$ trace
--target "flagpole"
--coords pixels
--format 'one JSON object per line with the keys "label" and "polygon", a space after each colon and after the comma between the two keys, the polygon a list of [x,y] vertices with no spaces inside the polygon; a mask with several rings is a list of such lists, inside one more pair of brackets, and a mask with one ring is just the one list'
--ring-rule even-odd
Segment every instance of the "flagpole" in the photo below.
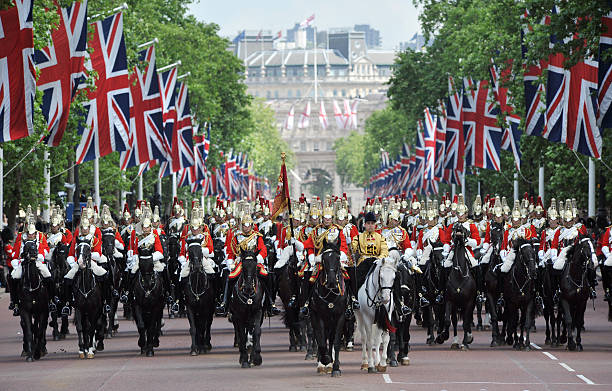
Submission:
{"label": "flagpole", "polygon": [[545,204],[545,198],[544,179],[544,166],[540,164],[539,170],[539,174],[538,193],[539,196],[542,200],[543,204]]}
{"label": "flagpole", "polygon": [[49,154],[48,150],[45,150],[43,159],[44,161],[44,167],[43,172],[45,184],[44,195],[43,221],[49,223],[50,221],[50,179],[49,158]]}
{"label": "flagpole", "polygon": [[158,192],[160,199],[160,203],[162,199],[162,178],[158,178],[157,187],[157,194]]}
{"label": "flagpole", "polygon": [[515,201],[518,200],[519,200],[519,188],[518,177],[518,173],[515,172],[514,174],[513,187],[513,197]]}
{"label": "flagpole", "polygon": [[315,26],[314,29],[314,95],[315,105],[317,104],[318,96],[318,84],[317,63],[317,30]]}
{"label": "flagpole", "polygon": [[100,208],[101,197],[100,199],[99,174],[99,158],[96,157],[94,160],[94,179],[94,202],[97,207]]}
{"label": "flagpole", "polygon": [[248,43],[246,34],[246,30],[244,30],[244,36],[245,54],[244,62],[245,70],[245,78],[248,78],[248,65],[247,61],[248,53]]}
{"label": "flagpole", "polygon": [[[289,217],[290,232],[291,238],[294,235],[293,218],[291,206],[291,200],[289,196],[289,194],[285,194],[285,196],[287,200],[287,205]],[[285,166],[286,154],[285,152],[281,152],[282,165],[281,166],[281,174],[282,172],[282,167]],[[294,256],[298,256],[297,255],[295,247],[295,243],[292,243],[293,253]],[[284,187],[282,191],[285,192],[284,188],[285,188],[289,189],[289,184],[287,183],[283,183],[283,187]],[[282,179],[288,181],[288,177],[284,178]],[[279,235],[278,232],[277,235]],[[286,171],[286,166],[285,169]]]}
{"label": "flagpole", "polygon": [[177,196],[177,180],[176,173],[172,173],[172,199]]}
{"label": "flagpole", "polygon": [[142,174],[140,175],[139,176],[138,194],[138,200],[142,200],[143,198],[143,178]]}
{"label": "flagpole", "polygon": [[595,217],[595,200],[596,182],[595,165],[593,159],[589,157],[588,176],[588,217]]}
{"label": "flagpole", "polygon": [[[123,208],[126,198],[126,192],[122,189],[120,192],[120,207]],[[124,170],[121,174],[122,180],[125,181],[125,173]]]}

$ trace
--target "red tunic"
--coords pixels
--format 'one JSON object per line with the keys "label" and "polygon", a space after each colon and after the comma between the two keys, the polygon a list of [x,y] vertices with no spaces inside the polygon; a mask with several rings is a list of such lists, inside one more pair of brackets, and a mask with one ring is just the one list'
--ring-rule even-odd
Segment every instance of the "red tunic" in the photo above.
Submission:
{"label": "red tunic", "polygon": [[[154,246],[155,252],[159,252],[159,253],[163,254],[163,249],[158,235],[154,232],[153,231],[154,239]],[[137,236],[135,234],[134,239],[134,255],[138,255],[138,244],[139,240]]]}
{"label": "red tunic", "polygon": [[[205,247],[209,250],[209,254],[213,254],[214,252],[214,248],[213,241],[211,235],[206,233],[204,235],[206,243],[204,243],[204,247]],[[184,257],[188,258],[188,255],[186,239],[189,235],[187,235],[187,236],[181,239],[181,245],[180,256],[184,256]]]}
{"label": "red tunic", "polygon": [[[37,239],[36,239],[38,246],[38,253],[44,257],[50,250],[45,235],[40,232],[37,232]],[[16,240],[12,248],[12,259],[16,259],[21,258],[23,237],[24,235],[28,236],[24,233],[18,235]]]}
{"label": "red tunic", "polygon": [[[102,254],[101,247],[102,240],[101,239],[101,231],[97,228],[96,227],[96,232],[94,235],[93,243],[91,248],[91,252],[94,253]],[[76,241],[79,236],[79,228],[77,228],[73,236],[73,241],[72,239],[69,252],[69,256],[75,257],[75,253]],[[100,232],[100,236],[96,235]]]}
{"label": "red tunic", "polygon": [[[312,254],[319,255],[315,253],[314,236],[319,226],[317,226],[311,232],[307,240],[303,242],[305,250],[306,250],[308,255]],[[337,228],[339,232],[340,244],[340,251],[344,253],[348,258],[348,248],[346,242],[346,240],[340,227],[336,225],[332,225]],[[327,229],[327,228],[321,226],[320,228]]]}
{"label": "red tunic", "polygon": [[[476,240],[476,246],[480,245],[481,241],[479,231],[477,227],[474,223],[470,223],[469,225],[470,237],[471,238]],[[452,240],[452,234],[454,226],[454,224],[463,224],[459,222],[454,222],[456,223],[449,224],[446,231],[445,235],[448,239],[449,244]],[[470,252],[473,257],[473,250],[471,246],[466,246],[466,247]]]}

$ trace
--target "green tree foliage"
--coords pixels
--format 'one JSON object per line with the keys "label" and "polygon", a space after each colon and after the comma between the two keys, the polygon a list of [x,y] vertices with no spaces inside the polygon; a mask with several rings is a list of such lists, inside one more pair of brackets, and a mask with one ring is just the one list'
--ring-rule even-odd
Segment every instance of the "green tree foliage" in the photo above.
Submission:
{"label": "green tree foliage", "polygon": [[[382,148],[394,154],[385,135],[402,135],[407,129],[414,130],[416,120],[423,117],[423,108],[428,107],[434,112],[438,113],[438,101],[448,95],[448,75],[452,75],[460,88],[462,77],[471,77],[475,80],[490,80],[491,61],[509,73],[500,81],[509,91],[509,102],[514,105],[517,114],[525,119],[523,74],[526,64],[534,64],[554,53],[564,53],[568,59],[564,65],[568,68],[581,59],[598,55],[598,42],[602,30],[601,17],[610,11],[608,2],[603,0],[529,0],[522,2],[511,0],[471,0],[459,1],[437,0],[414,0],[415,5],[421,10],[420,21],[426,40],[433,39],[433,44],[421,53],[408,50],[398,55],[389,87],[390,111],[400,113],[406,117],[407,127],[398,126],[378,137],[368,138],[364,145],[370,152]],[[545,170],[545,192],[546,199],[576,197],[581,207],[586,207],[588,176],[583,165],[588,166],[588,159],[575,153],[562,144],[551,143],[541,138],[523,135],[520,142],[523,155],[521,171],[518,175],[520,193],[538,194],[538,169],[541,164]],[[512,181],[516,171],[511,152],[501,151],[501,173],[488,170],[475,170],[469,167],[466,179],[469,194],[475,195],[479,180],[482,193],[512,194]],[[605,182],[604,176],[610,176],[610,170],[600,163],[612,161],[612,131],[602,128],[603,142],[602,158],[596,164],[599,182]],[[364,166],[378,167],[379,155],[364,154]],[[549,46],[551,34],[559,38],[579,38],[572,40],[560,40],[557,45]],[[554,4],[560,7],[559,14],[549,15]],[[612,187],[606,186],[607,200],[612,199]],[[546,14],[550,17],[550,24],[539,23]],[[610,60],[612,53],[601,53],[602,58]],[[525,9],[529,9],[530,16],[522,19]],[[521,50],[522,43],[526,49],[525,59]],[[529,29],[522,40],[520,33]],[[412,146],[414,138],[406,138]],[[368,122],[365,137],[369,135]]]}

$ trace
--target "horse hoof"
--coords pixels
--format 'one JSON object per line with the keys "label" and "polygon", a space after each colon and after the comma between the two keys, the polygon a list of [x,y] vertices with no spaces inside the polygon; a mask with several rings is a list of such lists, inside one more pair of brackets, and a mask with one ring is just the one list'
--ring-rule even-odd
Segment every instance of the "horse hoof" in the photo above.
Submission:
{"label": "horse hoof", "polygon": [[427,338],[426,343],[426,344],[430,346],[434,344],[435,340],[433,337],[429,337],[431,338]]}
{"label": "horse hoof", "polygon": [[377,372],[381,373],[385,373],[387,369],[387,366],[377,365],[376,368]]}
{"label": "horse hoof", "polygon": [[262,364],[262,360],[263,361],[261,356],[257,356],[253,358],[253,365],[256,366],[260,366]]}
{"label": "horse hoof", "polygon": [[58,340],[65,340],[66,336],[66,335],[67,334],[63,333],[58,336]]}
{"label": "horse hoof", "polygon": [[444,342],[444,341],[443,337],[439,335],[440,336],[436,337],[435,342],[438,344],[443,344]]}
{"label": "horse hoof", "polygon": [[548,337],[545,341],[545,345],[551,346],[551,339],[549,338]]}
{"label": "horse hoof", "polygon": [[144,348],[141,348],[140,355],[145,355],[145,351],[146,352]]}
{"label": "horse hoof", "polygon": [[496,340],[492,340],[490,344],[490,347],[495,347],[499,346],[498,342]]}
{"label": "horse hoof", "polygon": [[26,358],[26,362],[33,362],[34,360],[32,356],[27,356]]}
{"label": "horse hoof", "polygon": [[248,362],[244,362],[241,364],[241,368],[250,368],[250,364]]}
{"label": "horse hoof", "polygon": [[41,357],[43,357],[47,355],[48,353],[46,346],[45,348],[44,346],[41,350]]}
{"label": "horse hoof", "polygon": [[191,356],[197,356],[198,354],[199,353],[195,350],[191,350],[190,353]]}
{"label": "horse hoof", "polygon": [[352,352],[354,351],[354,347],[352,346],[347,346],[346,348],[346,352]]}
{"label": "horse hoof", "polygon": [[470,350],[469,345],[465,344],[462,344],[460,347],[461,350],[464,351],[468,351]]}
{"label": "horse hoof", "polygon": [[457,343],[452,343],[450,349],[453,350],[459,350],[460,348],[459,344]]}
{"label": "horse hoof", "polygon": [[100,352],[103,351],[104,351],[104,345],[103,341],[100,341],[97,343],[96,350]]}
{"label": "horse hoof", "polygon": [[392,367],[398,367],[399,364],[397,360],[392,360],[389,362],[389,366]]}
{"label": "horse hoof", "polygon": [[523,346],[522,350],[525,351],[531,351],[531,347],[528,345],[524,345],[526,346]]}
{"label": "horse hoof", "polygon": [[469,337],[464,338],[463,344],[468,345],[472,343],[473,343],[473,336],[469,336]]}
{"label": "horse hoof", "polygon": [[83,352],[79,352],[79,357],[80,359],[84,359],[85,357],[85,353]]}
{"label": "horse hoof", "polygon": [[577,344],[577,350],[580,352],[584,351],[583,350],[583,346],[581,344]]}
{"label": "horse hoof", "polygon": [[341,377],[341,371],[339,370],[333,370],[331,376],[334,377]]}
{"label": "horse hoof", "polygon": [[478,325],[477,323],[476,330],[477,331],[482,331],[484,330],[483,325],[479,323]]}
{"label": "horse hoof", "polygon": [[298,350],[296,346],[290,346],[289,348],[289,352],[297,352]]}
{"label": "horse hoof", "polygon": [[570,351],[575,351],[576,349],[576,345],[574,341],[569,341],[567,345],[567,349]]}
{"label": "horse hoof", "polygon": [[567,336],[561,335],[559,338],[559,342],[560,344],[564,344],[567,343]]}
{"label": "horse hoof", "polygon": [[152,350],[150,350],[146,352],[146,357],[153,357],[154,355],[154,351]]}
{"label": "horse hoof", "polygon": [[371,374],[376,373],[376,369],[373,367],[368,367],[368,373]]}
{"label": "horse hoof", "polygon": [[94,353],[87,353],[87,359],[93,359],[94,357]]}
{"label": "horse hoof", "polygon": [[53,336],[53,341],[58,341],[59,339],[59,335],[55,334]]}
{"label": "horse hoof", "polygon": [[512,337],[508,337],[506,340],[506,344],[509,345],[513,345],[514,343],[514,341]]}
{"label": "horse hoof", "polygon": [[314,358],[313,354],[309,353],[308,352],[305,356],[305,360],[312,360]]}
{"label": "horse hoof", "polygon": [[362,363],[360,369],[363,370],[367,370],[368,368],[368,364],[366,363]]}

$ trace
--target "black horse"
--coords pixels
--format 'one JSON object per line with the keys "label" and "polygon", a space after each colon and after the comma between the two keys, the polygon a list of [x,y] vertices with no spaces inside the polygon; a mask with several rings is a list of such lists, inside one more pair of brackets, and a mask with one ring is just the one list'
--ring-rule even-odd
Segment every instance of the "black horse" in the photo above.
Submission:
{"label": "black horse", "polygon": [[398,263],[393,292],[395,296],[394,301],[399,304],[395,306],[392,316],[392,320],[396,328],[396,332],[390,332],[390,339],[387,356],[390,366],[394,367],[398,366],[398,361],[402,365],[409,365],[409,361],[408,354],[410,350],[410,326],[412,318],[412,312],[402,313],[402,307],[406,307],[412,310],[417,306],[417,291],[415,277],[409,269],[405,261],[403,259]]}
{"label": "black horse", "polygon": [[100,337],[95,333],[99,328],[104,326],[102,312],[103,299],[102,294],[102,288],[100,279],[93,273],[91,261],[91,245],[87,242],[77,242],[75,253],[75,258],[79,260],[81,264],[75,276],[73,286],[73,292],[75,299],[75,320],[79,343],[79,358],[94,358],[95,350],[99,347],[103,349],[103,339],[97,341],[98,346],[94,347],[96,337]]}
{"label": "black horse", "polygon": [[[567,261],[561,275],[560,284],[560,303],[563,310],[565,324],[568,334],[567,348],[571,351],[578,349],[580,351],[584,350],[581,343],[581,331],[584,325],[584,315],[588,299],[590,295],[590,287],[588,281],[588,273],[592,272],[592,268],[589,264],[592,262],[593,250],[591,239],[587,236],[580,235],[576,241],[572,244],[572,248],[567,253]],[[574,330],[576,333],[576,337],[574,341]]]}
{"label": "black horse", "polygon": [[201,244],[196,242],[192,243],[188,242],[189,274],[184,282],[182,283],[190,329],[191,341],[190,355],[194,356],[206,353],[212,349],[210,328],[213,320],[215,304],[214,287],[206,272],[204,271],[203,260],[203,256]]}
{"label": "black horse", "polygon": [[484,273],[484,277],[486,301],[486,309],[490,316],[491,331],[492,339],[490,345],[492,347],[503,345],[505,341],[503,336],[500,332],[499,327],[499,321],[503,319],[504,314],[504,310],[501,304],[500,299],[503,287],[498,275],[498,270],[502,263],[501,257],[499,253],[499,243],[492,243],[489,249],[490,253],[484,255],[489,258],[488,266],[481,269]]}
{"label": "black horse", "polygon": [[289,330],[289,340],[290,344],[289,348],[289,352],[305,351],[307,346],[305,332],[305,321],[299,317],[299,309],[296,302],[293,306],[289,305],[291,298],[299,296],[298,265],[298,261],[295,254],[291,254],[288,260],[282,267],[275,270],[278,278],[278,293],[283,304],[284,312],[282,319],[285,325]]}
{"label": "black horse", "polygon": [[[172,230],[167,238],[168,257],[167,258],[167,266],[171,284],[176,287],[179,286],[179,279],[181,266],[178,260],[180,252],[180,245],[181,247],[180,236],[181,232],[175,232]],[[177,299],[179,303],[179,315],[185,314],[185,300],[181,290],[179,289],[176,293],[175,299]],[[176,315],[170,306],[169,309],[169,318],[174,318]]]}
{"label": "black horse", "polygon": [[[328,372],[327,366],[333,362],[332,377],[341,376],[339,356],[341,345],[341,336],[344,326],[347,295],[340,260],[340,251],[335,246],[324,244],[321,260],[322,269],[314,285],[310,301],[311,315],[311,321],[318,347],[318,359],[321,365],[318,369],[319,372]],[[334,353],[334,360],[330,359]]]}
{"label": "black horse", "polygon": [[426,343],[432,346],[435,340],[434,333],[434,327],[439,335],[443,327],[444,311],[445,309],[443,301],[442,273],[443,255],[443,246],[441,242],[436,242],[431,247],[431,249],[424,253],[425,257],[429,251],[429,258],[423,272],[422,282],[424,289],[424,295],[430,304],[422,308],[424,325],[427,327],[427,338]]}
{"label": "black horse", "polygon": [[[242,254],[241,267],[242,269],[237,281],[234,285],[229,308],[233,325],[238,338],[238,346],[240,354],[239,362],[242,368],[248,368],[253,365],[258,367],[262,363],[260,339],[261,335],[261,326],[263,319],[263,298],[265,290],[263,284],[258,275],[257,258],[253,252],[246,252]],[[252,343],[250,357],[247,348],[247,341],[250,335],[252,338]]]}
{"label": "black horse", "polygon": [[[65,274],[68,272],[68,265],[66,261],[68,252],[68,246],[60,242],[59,241],[54,250],[50,262],[47,264],[51,273],[53,281],[55,285],[55,292],[63,292],[63,283]],[[66,334],[68,334],[68,315],[59,315],[59,318],[57,312],[50,312],[51,320],[49,324],[53,329],[52,333],[54,341],[65,339]],[[61,319],[61,326],[60,328],[59,319]]]}
{"label": "black horse", "polygon": [[[530,242],[524,239],[517,239],[513,245],[514,251],[516,255],[515,260],[504,281],[504,290],[506,319],[508,323],[507,334],[508,332],[508,344],[512,344],[510,338],[513,337],[513,347],[516,349],[530,350],[530,326],[535,314],[534,303],[536,291],[537,276],[536,263],[537,255]],[[518,334],[518,328],[520,328],[520,337]]]}
{"label": "black horse", "polygon": [[539,277],[541,282],[541,286],[543,305],[543,315],[546,323],[545,340],[545,345],[549,345],[555,347],[559,346],[563,335],[567,333],[565,329],[563,334],[561,332],[563,317],[562,311],[559,311],[558,303],[555,303],[554,297],[559,288],[558,280],[553,277],[553,272],[552,263],[546,262],[545,266],[539,268]]}
{"label": "black horse", "polygon": [[36,266],[36,262],[38,253],[36,242],[28,240],[23,242],[22,263],[21,261],[22,272],[22,276],[20,280],[15,280],[19,288],[18,293],[20,305],[20,311],[21,325],[23,333],[23,351],[22,356],[25,356],[28,363],[38,359],[47,354],[45,333],[47,326],[49,310],[49,293],[41,275]]}
{"label": "black horse", "polygon": [[[461,224],[455,224],[453,230],[452,237],[454,245],[453,262],[447,277],[445,286],[446,290],[445,295],[445,312],[444,329],[442,335],[438,335],[437,342],[440,343],[449,338],[449,328],[452,320],[454,339],[450,349],[468,348],[473,341],[472,331],[473,313],[475,305],[476,289],[476,282],[470,270],[470,265],[466,255],[465,241],[469,234]],[[463,322],[464,337],[461,345],[459,345],[457,335],[457,316],[462,316]]]}
{"label": "black horse", "polygon": [[612,266],[605,265],[605,258],[602,254],[600,265],[600,268],[602,276],[602,285],[604,290],[605,296],[604,300],[608,302],[608,321],[612,323]]}
{"label": "black horse", "polygon": [[154,356],[154,348],[159,346],[159,338],[164,305],[163,288],[163,284],[161,276],[154,269],[154,264],[152,256],[152,250],[147,253],[145,249],[139,247],[139,269],[133,286],[134,298],[132,303],[133,315],[138,329],[139,337],[138,344],[141,349],[141,355],[146,354],[147,358]]}
{"label": "black horse", "polygon": [[107,259],[107,263],[103,265],[108,274],[105,278],[110,279],[106,284],[105,289],[113,291],[111,292],[105,292],[104,295],[108,298],[112,298],[110,303],[106,303],[111,307],[108,315],[103,315],[105,322],[105,326],[104,330],[106,338],[112,338],[113,334],[115,334],[118,328],[115,321],[119,300],[118,295],[114,288],[120,286],[122,275],[119,263],[115,256],[115,228],[110,228],[108,229],[102,229],[102,253]]}

